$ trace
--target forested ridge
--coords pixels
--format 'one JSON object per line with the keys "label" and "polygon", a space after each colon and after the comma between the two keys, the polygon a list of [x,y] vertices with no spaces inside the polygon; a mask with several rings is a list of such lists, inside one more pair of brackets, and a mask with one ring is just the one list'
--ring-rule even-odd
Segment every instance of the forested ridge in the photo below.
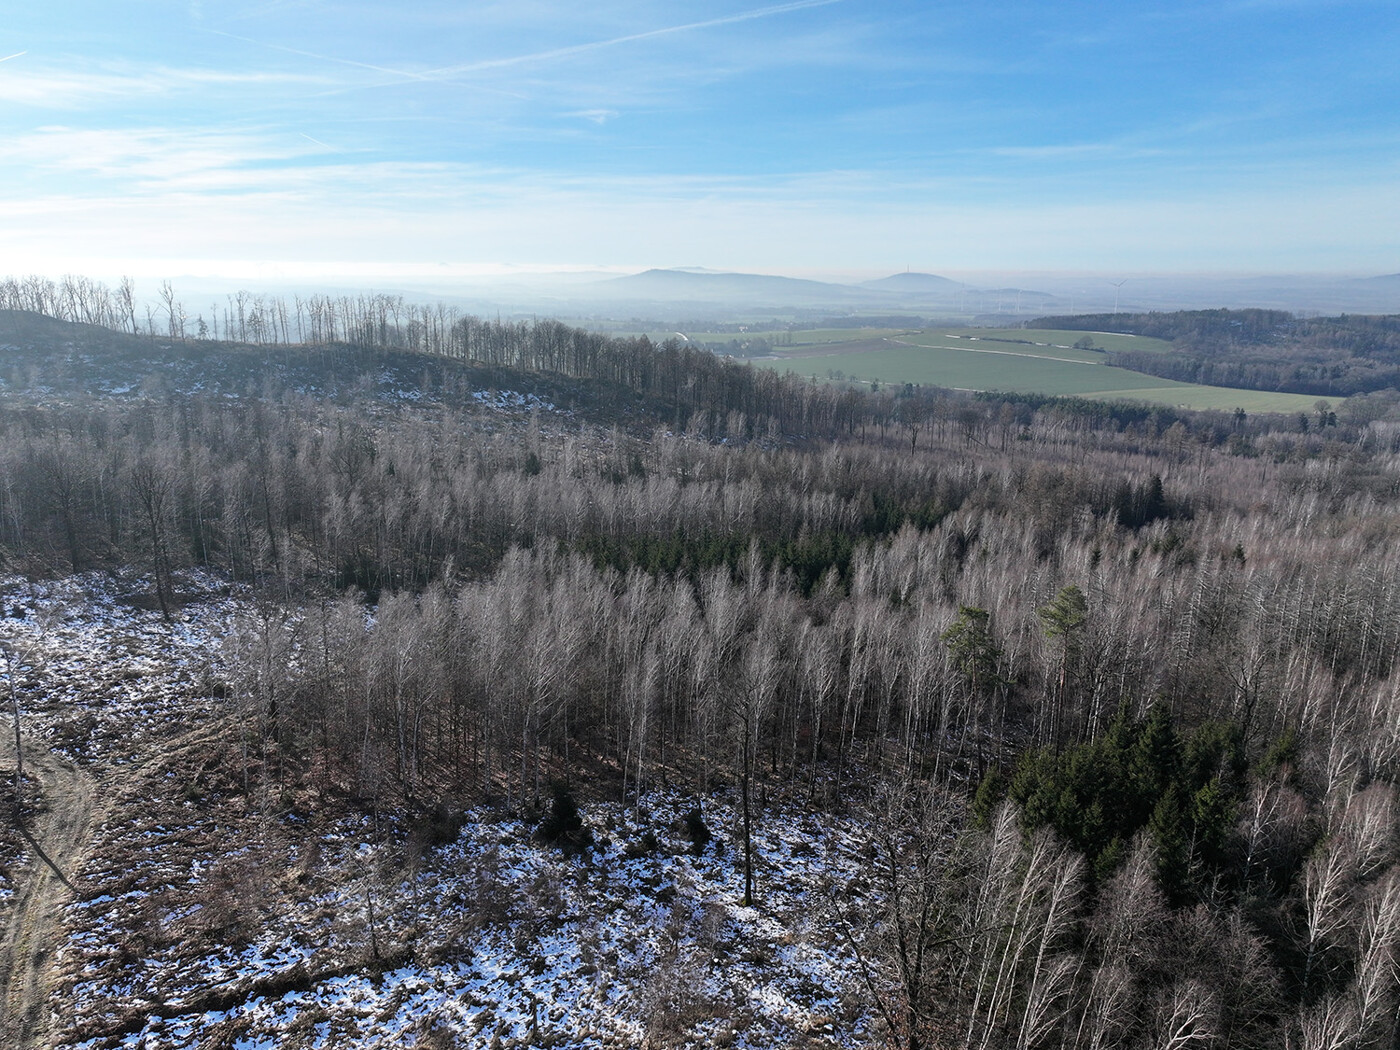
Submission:
{"label": "forested ridge", "polygon": [[384,316],[296,307],[322,328],[313,340],[274,310],[273,339],[243,343],[249,312],[202,340],[174,322],[159,341],[119,313],[86,331],[27,313],[0,317],[6,374],[0,405],[0,553],[6,570],[41,575],[140,566],[150,589],[138,599],[178,618],[180,570],[196,565],[253,588],[257,601],[229,638],[228,702],[238,715],[241,770],[250,799],[313,788],[326,799],[431,822],[471,804],[545,815],[547,798],[640,800],[653,787],[737,800],[730,854],[745,873],[745,901],[762,910],[767,889],[750,837],[778,798],[862,823],[868,871],[812,907],[856,962],[855,975],[891,1046],[1394,1048],[1400,987],[1400,452],[1393,424],[1349,418],[1302,435],[1285,422],[912,389],[875,394],[805,384],[672,345],[597,337],[548,322],[503,325],[380,302]]}
{"label": "forested ridge", "polygon": [[1279,310],[1249,309],[1135,313],[1040,318],[1032,327],[1123,333],[1172,341],[1171,352],[1122,350],[1109,355],[1109,364],[1177,381],[1229,387],[1340,397],[1400,390],[1400,315],[1369,316],[1303,317]]}

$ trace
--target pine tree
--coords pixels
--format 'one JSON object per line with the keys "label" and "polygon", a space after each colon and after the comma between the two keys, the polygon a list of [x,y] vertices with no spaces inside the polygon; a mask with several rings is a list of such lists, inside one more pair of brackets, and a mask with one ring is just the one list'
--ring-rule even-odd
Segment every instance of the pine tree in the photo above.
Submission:
{"label": "pine tree", "polygon": [[1173,783],[1161,798],[1154,809],[1148,826],[1157,855],[1157,871],[1158,883],[1170,901],[1181,904],[1188,896],[1190,869],[1190,835],[1178,787]]}
{"label": "pine tree", "polygon": [[582,849],[592,844],[592,832],[584,824],[575,799],[567,784],[557,780],[552,786],[552,795],[549,809],[537,832],[541,839],[569,851]]}

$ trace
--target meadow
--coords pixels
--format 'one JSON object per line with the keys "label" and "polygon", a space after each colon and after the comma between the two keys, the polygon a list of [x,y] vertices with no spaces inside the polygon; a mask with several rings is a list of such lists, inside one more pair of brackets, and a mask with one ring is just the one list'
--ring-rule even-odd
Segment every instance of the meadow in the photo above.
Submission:
{"label": "meadow", "polygon": [[[795,331],[781,334],[785,343],[754,363],[822,380],[856,380],[886,385],[911,383],[965,390],[983,390],[1142,401],[1195,409],[1243,409],[1250,412],[1310,412],[1318,399],[1312,396],[1181,383],[1108,365],[1106,351],[1167,351],[1171,345],[1167,341],[1121,334],[1024,329],[957,328],[916,330],[880,329]],[[1087,334],[1093,348],[1075,347]]]}

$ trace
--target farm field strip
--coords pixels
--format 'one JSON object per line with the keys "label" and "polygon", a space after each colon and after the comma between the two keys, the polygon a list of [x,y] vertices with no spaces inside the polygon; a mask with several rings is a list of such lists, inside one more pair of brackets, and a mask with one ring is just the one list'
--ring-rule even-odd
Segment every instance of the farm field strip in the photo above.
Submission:
{"label": "farm field strip", "polygon": [[1318,399],[1314,396],[1183,383],[1109,365],[1100,349],[1086,350],[1050,340],[1090,335],[1098,345],[1112,340],[1132,341],[1134,348],[1153,350],[1170,347],[1165,341],[1104,333],[1078,333],[1041,330],[960,328],[886,334],[878,339],[856,339],[802,348],[798,353],[776,346],[770,356],[754,359],[754,364],[823,379],[924,384],[964,390],[1143,401],[1193,409],[1244,409],[1251,412],[1310,412]]}
{"label": "farm field strip", "polygon": [[1309,395],[1187,384],[1170,385],[1172,381],[1158,380],[1157,385],[1104,391],[1087,391],[1076,396],[1094,399],[1136,400],[1198,410],[1217,410],[1232,411],[1238,407],[1250,413],[1313,413],[1319,398],[1315,395]]}
{"label": "farm field strip", "polygon": [[[846,376],[832,374],[828,377],[878,381],[883,384],[917,383],[966,390],[994,390],[1076,397],[1089,391],[1139,388],[1152,381],[1139,374],[1117,369],[1088,369],[1077,363],[1058,362],[1041,356],[969,352],[965,349],[889,345],[848,355],[808,355],[765,358],[755,363],[820,379],[842,369]],[[1152,384],[1167,386],[1167,381]]]}
{"label": "farm field strip", "polygon": [[1102,359],[1102,351],[1140,351],[1165,352],[1172,349],[1171,343],[1165,340],[1122,333],[1074,330],[1024,329],[939,328],[924,330],[931,337],[957,338],[1018,343],[1061,349],[1073,349],[1075,343],[1086,337],[1091,338],[1096,356]]}
{"label": "farm field strip", "polygon": [[968,353],[994,354],[1006,356],[1041,359],[1079,365],[1099,365],[1101,361],[1072,357],[1066,357],[1020,350],[999,349],[987,347],[952,346],[942,344],[916,343],[888,337],[886,341],[899,345]]}

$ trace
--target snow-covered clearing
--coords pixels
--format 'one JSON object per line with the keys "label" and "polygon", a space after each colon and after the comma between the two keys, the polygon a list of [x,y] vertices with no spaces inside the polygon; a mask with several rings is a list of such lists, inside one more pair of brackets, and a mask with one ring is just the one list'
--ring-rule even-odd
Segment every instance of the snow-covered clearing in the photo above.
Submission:
{"label": "snow-covered clearing", "polygon": [[[279,794],[249,772],[220,665],[220,641],[249,599],[216,577],[194,574],[178,581],[184,600],[172,625],[144,607],[142,581],[91,574],[47,584],[0,580],[0,638],[26,657],[17,674],[28,736],[77,763],[97,784],[93,832],[55,939],[50,1038],[62,1047],[187,1047],[616,1046],[663,1045],[769,1047],[862,1045],[870,1041],[868,1004],[830,917],[833,898],[845,895],[865,864],[858,824],[775,803],[756,824],[759,907],[744,909],[732,799],[655,791],[633,805],[583,800],[594,848],[571,856],[536,840],[533,823],[486,808],[460,813],[461,831],[434,848],[394,816],[367,814],[314,789],[315,771],[302,771],[301,788]],[[716,839],[699,855],[692,853],[682,817],[699,804]],[[28,858],[13,844],[5,892],[24,880]]]}
{"label": "snow-covered clearing", "polygon": [[176,574],[179,608],[169,624],[150,608],[152,587],[148,578],[94,572],[36,584],[12,577],[0,579],[0,639],[16,653],[17,679],[28,732],[48,741],[51,748],[73,759],[118,764],[136,759],[146,738],[163,739],[205,723],[217,709],[219,645],[237,610],[248,605],[235,589],[212,574],[194,571]]}

